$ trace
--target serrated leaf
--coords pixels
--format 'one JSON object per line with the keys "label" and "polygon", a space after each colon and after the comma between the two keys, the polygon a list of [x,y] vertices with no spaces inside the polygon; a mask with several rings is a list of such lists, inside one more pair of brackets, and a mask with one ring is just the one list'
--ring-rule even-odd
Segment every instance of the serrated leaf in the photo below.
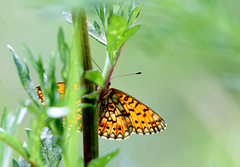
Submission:
{"label": "serrated leaf", "polygon": [[133,25],[139,15],[141,10],[143,6],[143,2],[142,1],[132,10],[128,19],[128,26],[129,26]]}
{"label": "serrated leaf", "polygon": [[[104,34],[100,33],[100,31],[96,30],[92,24],[88,21],[87,20],[88,30],[89,35],[102,44],[106,46],[107,45],[106,38]],[[70,13],[64,12],[63,13],[64,17],[67,22],[71,24],[72,24],[72,17]]]}
{"label": "serrated leaf", "polygon": [[62,158],[61,153],[62,152],[59,146],[57,145],[56,140],[53,134],[49,129],[50,128],[45,127],[42,131],[40,138],[41,137],[40,153],[41,155],[42,161],[44,165],[44,166],[48,166],[57,167],[59,165],[61,158]]}
{"label": "serrated leaf", "polygon": [[19,167],[19,165],[17,161],[13,158],[12,160],[13,164],[13,167]]}
{"label": "serrated leaf", "polygon": [[85,72],[85,78],[94,83],[98,85],[102,88],[104,87],[103,79],[102,74],[99,70],[93,69],[94,70],[89,70]]}
{"label": "serrated leaf", "polygon": [[17,152],[25,158],[28,158],[28,156],[25,151],[23,147],[21,142],[16,138],[11,135],[8,134],[4,132],[4,131],[1,127],[0,130],[0,139],[6,143],[11,147]]}
{"label": "serrated leaf", "polygon": [[92,24],[88,21],[87,20],[88,30],[89,35],[98,41],[102,44],[106,46],[107,45],[106,38],[104,34],[100,33],[100,31],[97,31]]}
{"label": "serrated leaf", "polygon": [[104,167],[112,158],[118,154],[119,150],[117,147],[116,149],[114,149],[106,153],[105,155],[101,156],[100,157],[95,159],[91,161],[87,164],[87,167]]}
{"label": "serrated leaf", "polygon": [[100,26],[96,20],[94,20],[94,26],[96,33],[100,36],[102,33],[101,34],[101,30]]}

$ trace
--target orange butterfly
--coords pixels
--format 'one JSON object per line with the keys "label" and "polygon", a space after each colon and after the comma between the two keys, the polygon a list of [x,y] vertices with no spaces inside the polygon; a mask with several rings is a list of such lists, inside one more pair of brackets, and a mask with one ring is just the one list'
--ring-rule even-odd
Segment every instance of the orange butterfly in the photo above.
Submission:
{"label": "orange butterfly", "polygon": [[[146,134],[152,134],[157,133],[165,129],[167,125],[163,119],[155,112],[150,108],[133,97],[124,92],[117,89],[108,87],[106,93],[100,103],[98,132],[99,136],[108,139],[112,139],[117,140],[122,139],[122,140],[127,138],[133,133],[145,135]],[[70,128],[73,123],[79,123],[78,130],[81,130],[82,126],[81,121],[82,116],[81,114],[81,110],[79,109],[76,114],[70,116],[71,120],[70,121]],[[44,98],[40,86],[36,87],[36,91],[39,97],[39,99],[44,105]],[[61,82],[57,84],[60,93],[62,97],[64,96],[65,84]],[[80,101],[76,102],[80,104]]]}

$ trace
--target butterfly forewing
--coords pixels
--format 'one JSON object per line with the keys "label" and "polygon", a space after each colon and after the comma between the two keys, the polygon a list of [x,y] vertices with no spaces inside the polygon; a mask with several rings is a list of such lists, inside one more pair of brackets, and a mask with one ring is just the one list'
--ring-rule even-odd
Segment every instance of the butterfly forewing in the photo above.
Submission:
{"label": "butterfly forewing", "polygon": [[164,120],[155,112],[150,108],[136,99],[129,95],[119,90],[112,88],[113,91],[115,95],[117,95],[121,101],[121,103],[126,111],[129,115],[129,117],[132,123],[133,128],[133,132],[137,133],[138,134],[148,134],[157,133],[165,129],[166,128],[166,124]]}

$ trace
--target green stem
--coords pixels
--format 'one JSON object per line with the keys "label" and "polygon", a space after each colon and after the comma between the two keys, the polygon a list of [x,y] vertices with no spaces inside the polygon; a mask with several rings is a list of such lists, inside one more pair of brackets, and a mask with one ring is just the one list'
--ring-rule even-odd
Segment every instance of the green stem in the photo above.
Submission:
{"label": "green stem", "polygon": [[122,51],[125,44],[126,43],[124,43],[119,50],[118,54],[116,56],[117,58],[115,63],[113,67],[110,62],[109,57],[107,57],[105,65],[107,66],[104,67],[103,74],[104,86],[104,90],[103,90],[99,93],[98,102],[98,103],[102,100],[103,96],[104,96],[109,84],[112,74],[117,63]]}
{"label": "green stem", "polygon": [[[84,71],[83,74],[80,79],[80,87],[82,88],[86,87],[86,94],[92,93],[95,89],[95,85],[89,81],[85,79],[85,71],[90,70],[92,69],[92,65],[89,40],[87,23],[86,14],[84,9],[77,9],[79,10],[74,10],[72,13],[73,25],[77,36],[75,37],[74,38],[76,42],[76,51],[77,57],[82,66]],[[95,109],[95,107],[87,107],[89,108],[83,108],[82,111],[82,115],[83,135],[83,139],[84,163],[87,167],[87,163],[91,161],[93,159],[97,158],[99,154],[98,141],[98,113]],[[92,106],[95,106],[96,102],[96,99],[92,99],[82,98],[81,101],[83,103],[90,103],[94,105]]]}
{"label": "green stem", "polygon": [[69,158],[66,147],[67,143],[65,142],[62,147],[63,151],[62,149],[63,154],[63,158],[65,167],[67,166],[71,166],[71,164],[69,160]]}

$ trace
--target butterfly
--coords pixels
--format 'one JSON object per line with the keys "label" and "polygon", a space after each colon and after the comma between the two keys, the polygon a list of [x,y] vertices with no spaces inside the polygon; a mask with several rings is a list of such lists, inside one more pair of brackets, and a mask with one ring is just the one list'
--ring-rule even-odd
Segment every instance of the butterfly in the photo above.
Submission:
{"label": "butterfly", "polygon": [[[122,140],[127,138],[134,133],[144,135],[157,133],[163,131],[167,125],[165,121],[155,112],[149,107],[130,95],[124,92],[114,88],[108,86],[107,90],[101,101],[100,100],[99,118],[98,135],[103,138],[117,140]],[[81,121],[82,115],[79,108],[74,115],[70,115],[70,128],[74,123],[79,124],[78,128],[81,132],[82,125]],[[36,87],[36,91],[39,97],[40,102],[44,105],[44,98],[40,86]],[[61,82],[57,84],[60,93],[62,98],[64,96],[65,84]],[[79,105],[80,101],[77,102]]]}

